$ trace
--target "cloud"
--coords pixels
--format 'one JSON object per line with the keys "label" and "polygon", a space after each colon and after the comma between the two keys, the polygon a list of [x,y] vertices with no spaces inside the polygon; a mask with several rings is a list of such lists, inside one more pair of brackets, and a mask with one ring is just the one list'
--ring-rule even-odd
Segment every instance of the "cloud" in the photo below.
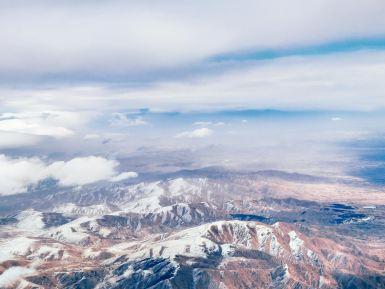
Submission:
{"label": "cloud", "polygon": [[383,80],[385,76],[385,51],[363,51],[360,52],[309,57],[291,57],[251,63],[202,78],[194,77],[187,80],[158,82],[149,88],[129,90],[125,93],[118,94],[120,98],[138,106],[152,107],[173,110],[222,110],[238,108],[293,110],[338,110],[342,108],[346,110],[356,110],[360,111],[385,109],[385,84]]}
{"label": "cloud", "polygon": [[227,123],[221,121],[217,122],[205,121],[198,121],[193,123],[194,126],[212,126],[210,125],[217,126],[223,126]]}
{"label": "cloud", "polygon": [[41,160],[37,158],[21,158],[13,159],[9,158],[4,155],[0,155],[0,195],[4,195],[13,194],[26,191],[29,185],[37,184],[41,180],[48,177],[45,164]]}
{"label": "cloud", "polygon": [[207,128],[202,128],[191,131],[187,131],[180,133],[175,136],[175,138],[202,138],[210,136],[213,132],[211,129]]}
{"label": "cloud", "polygon": [[15,133],[13,132],[0,131],[0,149],[12,148],[16,148],[34,145],[40,142],[41,138],[37,136],[26,134]]}
{"label": "cloud", "polygon": [[118,162],[113,160],[108,160],[104,158],[100,157],[91,156],[89,157],[79,158],[75,158],[67,162],[63,161],[58,161],[53,163],[47,167],[48,174],[55,179],[59,180],[59,184],[65,186],[82,185],[94,182],[111,178],[116,174],[115,169],[118,165]]}
{"label": "cloud", "polygon": [[124,172],[116,176],[111,178],[110,181],[114,182],[118,182],[129,178],[134,178],[138,177],[138,174],[135,172]]}
{"label": "cloud", "polygon": [[[34,111],[33,109],[29,111],[23,111],[9,112],[0,114],[0,131],[39,136],[49,136],[57,138],[72,136],[75,132],[70,127],[74,128],[86,123],[90,117],[85,113],[80,113],[72,111],[46,111],[48,110]],[[18,107],[25,110],[26,103],[23,104]]]}
{"label": "cloud", "polygon": [[[0,149],[9,148],[16,148],[34,146],[45,141],[52,141],[55,139],[62,142],[66,138],[76,137],[77,132],[83,132],[89,121],[96,116],[98,112],[59,110],[42,110],[41,107],[46,106],[43,102],[39,104],[39,99],[35,99],[37,106],[41,106],[36,110],[32,107],[30,111],[26,111],[29,101],[23,104],[24,97],[17,99],[16,97],[11,100],[15,107],[9,107],[8,99],[2,102],[0,96],[0,103],[3,109],[13,111],[0,113]],[[60,106],[59,101],[56,105]]]}
{"label": "cloud", "polygon": [[[385,84],[383,80],[385,76],[385,51],[363,51],[353,53],[335,54],[324,56],[283,58],[270,61],[253,62],[243,66],[238,66],[225,69],[219,73],[214,73],[203,77],[198,76],[178,80],[157,82],[145,87],[113,87],[98,85],[86,89],[81,87],[63,88],[36,91],[32,89],[0,89],[0,106],[15,110],[25,107],[25,95],[33,102],[33,106],[58,106],[64,111],[72,111],[77,114],[83,115],[83,111],[87,109],[95,111],[100,114],[107,113],[112,110],[118,110],[123,107],[138,108],[145,107],[155,111],[177,111],[222,110],[238,108],[258,109],[303,110],[354,110],[360,111],[385,109]],[[113,115],[111,122],[117,125],[143,125],[145,120],[119,113]],[[65,127],[75,130],[77,126],[68,126],[56,124]],[[41,98],[42,94],[50,97]]]}
{"label": "cloud", "polygon": [[0,121],[0,131],[16,132],[24,134],[28,134],[44,136],[63,137],[71,136],[74,132],[64,127],[57,127],[44,124],[39,121],[41,120],[35,119],[26,120],[24,119],[9,119]]}
{"label": "cloud", "polygon": [[34,274],[36,270],[31,268],[27,268],[18,266],[14,266],[7,269],[0,275],[0,287],[3,288],[14,288],[13,286],[16,282],[20,281],[21,278]]}
{"label": "cloud", "polygon": [[9,78],[15,78],[28,76],[55,75],[82,77],[86,76],[118,74],[124,75],[128,72],[135,74],[142,71],[156,71],[199,63],[210,57],[223,53],[236,52],[253,49],[258,51],[311,45],[355,38],[381,37],[385,34],[384,4],[383,0],[339,0],[292,1],[278,0],[253,1],[249,0],[227,1],[164,1],[157,3],[146,1],[135,2],[114,1],[61,1],[55,4],[50,1],[2,1],[0,12],[0,36],[2,43],[0,50],[0,74]]}
{"label": "cloud", "polygon": [[85,140],[92,140],[99,139],[102,137],[98,134],[86,134],[84,137]]}
{"label": "cloud", "polygon": [[34,185],[47,178],[52,178],[58,180],[60,186],[72,186],[83,185],[104,180],[119,181],[131,177],[137,177],[136,173],[132,172],[127,172],[118,174],[117,169],[119,163],[114,160],[109,160],[102,157],[92,156],[75,158],[68,161],[57,161],[49,164],[38,158],[10,158],[4,155],[0,155],[0,195],[7,195],[19,193],[27,191],[28,187]]}
{"label": "cloud", "polygon": [[127,126],[136,126],[147,125],[148,123],[140,117],[129,118],[128,116],[122,113],[114,113],[113,112],[112,117],[109,121],[112,126],[126,127]]}
{"label": "cloud", "polygon": [[198,122],[194,122],[193,125],[196,126],[207,126],[212,124],[212,122],[208,121],[196,121]]}

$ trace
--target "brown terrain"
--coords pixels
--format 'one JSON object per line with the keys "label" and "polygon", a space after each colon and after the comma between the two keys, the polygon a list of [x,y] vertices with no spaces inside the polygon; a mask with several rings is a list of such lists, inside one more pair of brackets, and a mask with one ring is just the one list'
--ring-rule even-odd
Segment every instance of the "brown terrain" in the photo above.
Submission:
{"label": "brown terrain", "polygon": [[384,195],[379,189],[365,185],[338,181],[288,175],[283,176],[235,175],[216,177],[193,176],[172,178],[166,180],[108,187],[86,187],[76,193],[70,190],[44,196],[45,202],[30,202],[30,207],[10,213],[0,219],[0,288],[151,288],[155,289],[182,288],[232,289],[237,288],[350,288],[385,288],[385,208]]}

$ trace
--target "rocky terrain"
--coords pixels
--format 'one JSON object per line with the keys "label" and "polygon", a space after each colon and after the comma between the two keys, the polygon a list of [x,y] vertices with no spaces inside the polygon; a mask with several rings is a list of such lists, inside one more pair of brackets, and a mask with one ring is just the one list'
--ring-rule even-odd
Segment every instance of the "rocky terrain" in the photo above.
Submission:
{"label": "rocky terrain", "polygon": [[80,188],[54,189],[54,184],[46,182],[24,195],[1,197],[0,240],[0,288],[137,288],[192,288],[222,289],[245,288],[350,288],[385,288],[385,209],[384,194],[378,189],[356,183],[352,180],[329,179],[274,171],[245,174],[211,171],[183,171],[172,175],[138,180],[134,183],[99,184]]}

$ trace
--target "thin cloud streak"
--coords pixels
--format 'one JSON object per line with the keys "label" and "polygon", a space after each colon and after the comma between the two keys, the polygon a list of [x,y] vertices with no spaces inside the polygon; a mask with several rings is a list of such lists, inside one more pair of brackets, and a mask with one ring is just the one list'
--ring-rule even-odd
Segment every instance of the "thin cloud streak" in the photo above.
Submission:
{"label": "thin cloud streak", "polygon": [[186,131],[175,135],[175,138],[203,138],[211,136],[213,132],[214,131],[208,128],[201,128],[191,131]]}

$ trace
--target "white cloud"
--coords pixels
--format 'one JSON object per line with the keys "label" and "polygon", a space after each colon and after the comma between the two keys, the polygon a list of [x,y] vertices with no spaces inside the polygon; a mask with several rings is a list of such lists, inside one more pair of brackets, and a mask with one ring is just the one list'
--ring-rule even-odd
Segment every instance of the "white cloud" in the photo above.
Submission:
{"label": "white cloud", "polygon": [[59,185],[66,186],[83,185],[103,180],[119,181],[131,177],[138,176],[133,172],[127,172],[119,174],[116,170],[119,163],[114,160],[109,160],[102,157],[92,156],[75,158],[68,161],[58,161],[48,164],[38,158],[10,158],[4,155],[0,155],[0,195],[5,195],[14,194],[26,191],[29,186],[34,185],[47,178],[53,178],[59,181]]}
{"label": "white cloud", "polygon": [[85,140],[92,140],[99,139],[102,137],[98,134],[86,134],[84,137]]}
{"label": "white cloud", "polygon": [[211,129],[207,128],[202,128],[191,131],[187,131],[180,133],[175,136],[175,138],[202,138],[210,136],[213,132]]}
{"label": "white cloud", "polygon": [[124,172],[116,176],[111,178],[110,181],[114,182],[118,182],[129,178],[135,178],[139,175],[135,172]]}
{"label": "white cloud", "polygon": [[225,123],[221,121],[217,122],[205,121],[198,121],[193,123],[194,126],[212,126],[210,125],[217,126],[223,126],[227,123]]}
{"label": "white cloud", "polygon": [[316,110],[321,109],[329,109],[360,110],[358,111],[385,109],[385,55],[383,51],[364,51],[352,53],[309,57],[291,57],[249,64],[240,68],[225,71],[219,74],[208,76],[204,78],[199,77],[180,81],[161,82],[146,89],[137,89],[119,94],[120,99],[147,107],[159,107],[178,110],[221,109],[241,108],[297,110],[302,109]]}
{"label": "white cloud", "polygon": [[[55,107],[64,111],[71,111],[78,115],[85,115],[83,111],[91,110],[101,114],[105,112],[120,110],[124,107],[137,108],[146,107],[152,110],[167,111],[214,110],[240,108],[257,109],[279,109],[286,110],[295,109],[314,110],[321,109],[368,110],[385,109],[385,81],[385,51],[363,51],[353,53],[335,54],[324,56],[282,58],[268,61],[249,63],[241,67],[223,70],[219,73],[183,79],[176,81],[164,81],[155,83],[147,87],[110,87],[101,85],[92,87],[60,87],[45,90],[23,89],[0,89],[0,106],[15,111],[28,107]],[[140,118],[130,117],[121,113],[116,113],[111,120],[111,124],[120,125],[143,125],[146,121]],[[62,122],[54,124],[74,130],[80,125],[66,125]]]}
{"label": "white cloud", "polygon": [[206,1],[164,1],[157,3],[146,1],[116,1],[62,1],[58,4],[48,1],[2,1],[0,12],[0,36],[2,43],[0,50],[0,71],[8,76],[12,75],[34,75],[75,72],[101,75],[159,69],[179,66],[198,62],[208,57],[222,53],[252,49],[261,50],[302,46],[355,38],[381,37],[385,34],[384,1],[380,0],[316,0],[312,1],[300,0],[266,0],[262,1],[242,0],[236,2],[228,0]]}
{"label": "white cloud", "polygon": [[9,148],[15,148],[29,146],[37,144],[41,139],[40,137],[32,135],[27,134],[23,134],[11,132],[0,131],[0,149]]}
{"label": "white cloud", "polygon": [[82,185],[112,178],[116,173],[115,169],[118,165],[118,162],[113,160],[108,160],[104,158],[100,157],[91,156],[89,157],[79,158],[75,158],[67,162],[63,161],[58,161],[51,164],[47,168],[49,175],[55,179],[59,180],[59,184],[66,186],[78,185]]}
{"label": "white cloud", "polygon": [[88,86],[78,85],[62,86],[54,85],[51,87],[33,87],[5,88],[1,90],[0,99],[2,111],[8,112],[1,115],[17,118],[28,118],[32,117],[39,118],[47,118],[57,125],[73,127],[83,124],[99,114],[99,110],[102,108],[110,109],[116,103],[121,110],[121,103],[117,103],[115,98],[110,99],[106,97],[110,90],[100,86]]}
{"label": "white cloud", "polygon": [[15,159],[9,158],[4,155],[0,155],[0,195],[4,195],[13,194],[26,191],[27,187],[30,185],[37,184],[41,180],[48,177],[45,164],[41,160],[37,158],[19,158]]}
{"label": "white cloud", "polygon": [[114,113],[113,112],[112,117],[110,120],[110,124],[113,126],[118,126],[122,127],[129,126],[136,126],[147,125],[148,123],[140,117],[129,118],[128,116],[122,113]]}
{"label": "white cloud", "polygon": [[196,121],[198,122],[194,122],[193,125],[198,126],[207,126],[212,124],[212,122],[206,121]]}
{"label": "white cloud", "polygon": [[[49,111],[45,110],[37,111],[32,110],[30,111],[25,111],[9,112],[0,114],[0,132],[10,132],[28,135],[43,136],[49,136],[57,138],[60,138],[72,136],[75,132],[70,128],[77,128],[82,125],[83,125],[91,118],[85,113],[66,111]],[[26,102],[18,107],[25,110]],[[19,102],[23,102],[21,98]]]}
{"label": "white cloud", "polygon": [[18,266],[14,266],[7,269],[0,275],[0,288],[16,288],[13,286],[16,282],[20,281],[23,277],[28,276],[34,274],[36,270],[31,268],[22,267]]}
{"label": "white cloud", "polygon": [[0,131],[16,132],[23,134],[28,134],[44,136],[63,137],[70,136],[74,132],[64,127],[52,126],[41,123],[41,120],[37,119],[27,119],[29,120],[21,119],[8,119],[6,120],[0,120]]}

